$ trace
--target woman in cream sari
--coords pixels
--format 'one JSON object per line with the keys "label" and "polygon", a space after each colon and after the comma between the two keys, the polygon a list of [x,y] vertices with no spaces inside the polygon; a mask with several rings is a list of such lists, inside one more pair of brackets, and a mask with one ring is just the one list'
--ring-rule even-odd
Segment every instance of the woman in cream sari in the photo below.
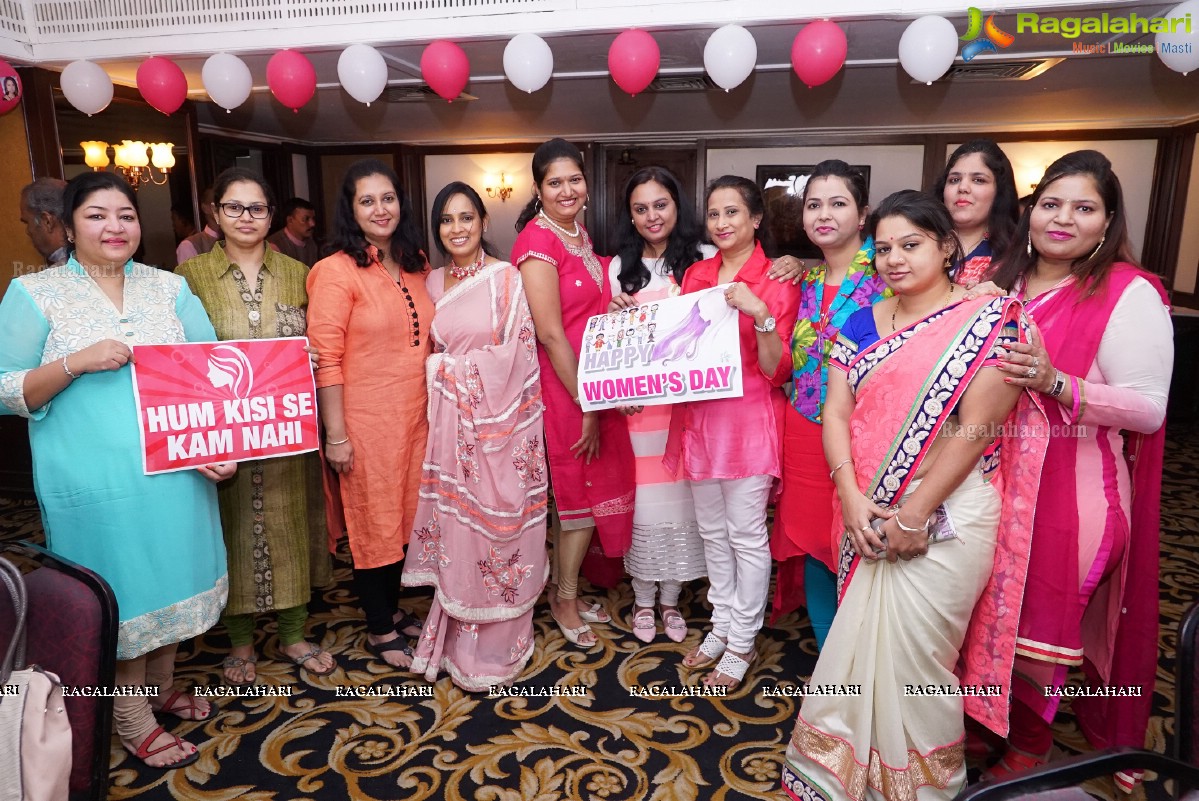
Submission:
{"label": "woman in cream sari", "polygon": [[947,275],[959,248],[947,210],[929,194],[905,190],[888,197],[872,215],[867,231],[875,237],[877,270],[896,296],[855,313],[841,330],[833,352],[824,420],[824,446],[838,490],[833,533],[839,540],[839,609],[810,681],[813,686],[836,685],[851,696],[811,696],[804,700],[787,752],[783,788],[795,799],[950,799],[965,783],[963,711],[999,732],[1006,729],[1015,634],[1028,558],[1028,534],[1047,430],[1030,397],[995,369],[997,349],[1028,337],[1019,303],[1008,297],[963,301]]}

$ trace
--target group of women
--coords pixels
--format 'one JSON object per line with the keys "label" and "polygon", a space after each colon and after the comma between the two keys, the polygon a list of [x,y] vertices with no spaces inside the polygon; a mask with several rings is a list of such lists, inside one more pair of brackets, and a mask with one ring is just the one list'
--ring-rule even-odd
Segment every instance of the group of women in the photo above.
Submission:
{"label": "group of women", "polygon": [[[532,614],[543,590],[564,639],[590,649],[609,611],[579,595],[587,551],[622,561],[635,589],[630,628],[640,641],[689,638],[679,602],[683,582],[707,576],[710,625],[681,661],[714,685],[737,687],[755,659],[774,557],[779,564],[775,614],[806,605],[820,650],[812,683],[862,685],[861,697],[806,698],[788,747],[783,786],[794,798],[950,798],[965,782],[965,757],[988,760],[998,776],[1046,761],[1057,696],[1071,666],[1083,666],[1102,683],[1152,686],[1155,661],[1157,498],[1172,344],[1162,285],[1132,259],[1120,186],[1107,159],[1093,150],[1067,154],[1050,167],[1020,215],[1009,161],[992,141],[967,142],[951,156],[935,194],[898,191],[870,210],[864,178],[840,159],[819,163],[802,190],[803,228],[823,256],[816,265],[771,259],[762,193],[751,180],[725,175],[709,183],[698,220],[678,180],[663,168],[642,168],[627,182],[614,259],[598,257],[581,220],[589,192],[580,150],[556,138],[533,154],[534,189],[508,262],[486,240],[490,219],[476,190],[456,181],[438,192],[429,222],[445,268],[430,270],[420,226],[393,170],[376,160],[352,165],[337,196],[330,255],[310,270],[264,246],[275,200],[260,176],[231,169],[214,186],[222,244],[168,274],[130,261],[140,239],[135,194],[116,176],[90,172],[69,183],[64,215],[75,253],[65,266],[15,280],[0,306],[0,399],[6,412],[30,416],[38,492],[50,547],[106,576],[120,601],[119,683],[161,686],[158,699],[119,699],[116,726],[126,747],[149,765],[169,769],[195,760],[195,748],[157,726],[155,710],[194,720],[214,715],[212,704],[171,690],[175,646],[223,619],[232,643],[223,678],[236,685],[256,680],[255,615],[277,614],[280,652],[314,676],[336,670],[334,657],[305,639],[309,588],[328,579],[325,531],[347,536],[369,652],[390,665],[479,690],[515,680],[534,651]],[[129,344],[306,335],[310,339],[324,437],[320,465],[306,455],[144,477],[137,455]],[[583,412],[577,396],[579,349],[589,317],[715,287],[738,313],[742,398]],[[1150,695],[1074,705],[1086,733],[1097,745],[1143,745]],[[1000,687],[1002,702],[953,693],[909,698],[905,684]],[[435,597],[424,622],[398,607],[401,585],[431,587]],[[546,541],[550,482],[555,506],[552,548]]]}

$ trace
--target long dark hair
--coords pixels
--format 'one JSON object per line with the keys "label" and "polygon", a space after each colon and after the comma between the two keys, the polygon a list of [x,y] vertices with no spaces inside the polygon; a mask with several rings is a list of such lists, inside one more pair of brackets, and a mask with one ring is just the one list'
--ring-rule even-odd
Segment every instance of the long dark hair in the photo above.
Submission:
{"label": "long dark hair", "polygon": [[706,220],[706,209],[712,193],[720,189],[734,189],[739,193],[751,216],[761,216],[761,222],[756,234],[756,239],[768,257],[775,256],[775,248],[767,218],[767,212],[762,191],[757,184],[743,177],[734,175],[724,175],[710,181],[705,188],[704,201],[704,216]]}
{"label": "long dark hair", "polygon": [[583,155],[577,146],[561,138],[554,138],[543,143],[535,150],[532,160],[532,173],[534,181],[534,195],[522,210],[514,227],[519,232],[536,216],[541,207],[540,198],[538,192],[551,163],[560,159],[568,159],[575,163],[580,172],[585,172]]}
{"label": "long dark hair", "polygon": [[354,205],[357,182],[369,176],[379,175],[391,182],[400,204],[400,220],[390,242],[390,255],[401,267],[404,272],[419,273],[425,269],[424,244],[421,227],[414,214],[409,200],[392,168],[377,159],[366,159],[353,163],[346,172],[334,209],[334,216],[329,248],[331,252],[343,251],[352,257],[358,267],[369,267],[368,242],[355,218]]}
{"label": "long dark hair", "polygon": [[645,241],[631,220],[631,196],[637,187],[650,182],[658,183],[665,188],[676,206],[676,223],[669,236],[663,256],[664,264],[680,286],[687,267],[703,258],[699,245],[705,235],[692,206],[675,175],[663,167],[651,166],[640,169],[631,176],[625,187],[623,215],[619,215],[615,233],[618,254],[622,265],[617,277],[622,291],[633,294],[645,287],[651,279],[650,271],[642,259]]}
{"label": "long dark hair", "polygon": [[[474,208],[481,222],[489,217],[481,197],[473,187],[461,181],[455,181],[448,184],[439,191],[434,200],[431,209],[431,221],[432,240],[437,251],[444,257],[448,257],[449,253],[440,237],[440,219],[445,207],[451,198],[456,195],[463,195]],[[485,238],[481,236],[481,245],[484,252],[494,258],[500,258],[498,250]]]}
{"label": "long dark hair", "polygon": [[953,219],[941,198],[926,192],[908,189],[898,191],[886,197],[871,214],[867,221],[865,231],[868,236],[875,237],[879,222],[885,218],[897,216],[904,218],[917,228],[932,235],[942,248],[946,243],[952,243],[952,250],[949,256],[949,264],[956,264],[962,257],[961,243],[955,231]]}
{"label": "long dark hair", "polygon": [[1096,185],[1108,216],[1109,221],[1100,246],[1094,251],[1075,260],[1071,266],[1071,273],[1086,286],[1086,295],[1094,294],[1117,261],[1140,266],[1132,252],[1128,234],[1121,184],[1106,156],[1096,150],[1081,150],[1066,154],[1051,164],[1033,192],[1016,230],[1016,243],[1026,243],[1026,247],[1015,247],[1001,264],[991,280],[1000,286],[1010,289],[1018,278],[1025,276],[1037,263],[1039,257],[1031,242],[1030,232],[1031,216],[1048,186],[1062,178],[1077,175],[1089,176]]}
{"label": "long dark hair", "polygon": [[992,172],[995,182],[995,192],[987,223],[988,238],[994,263],[1006,257],[1016,241],[1016,230],[1019,213],[1019,194],[1016,188],[1013,168],[1007,156],[994,141],[987,139],[974,139],[959,146],[950,156],[942,173],[934,185],[933,194],[944,203],[944,190],[950,173],[961,158],[974,153],[980,154],[987,168]]}

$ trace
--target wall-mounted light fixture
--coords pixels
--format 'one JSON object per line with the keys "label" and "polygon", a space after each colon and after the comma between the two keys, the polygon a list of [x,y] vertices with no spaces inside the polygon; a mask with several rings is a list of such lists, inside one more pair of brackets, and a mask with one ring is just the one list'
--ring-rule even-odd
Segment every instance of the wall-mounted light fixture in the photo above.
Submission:
{"label": "wall-mounted light fixture", "polygon": [[491,175],[487,175],[485,191],[488,197],[493,198],[497,197],[504,203],[511,195],[513,190],[510,179],[504,173],[500,173],[498,177]]}
{"label": "wall-mounted light fixture", "polygon": [[[170,170],[175,166],[176,161],[173,151],[173,143],[147,143],[140,141],[124,140],[120,143],[112,145],[116,170],[128,181],[135,190],[143,183],[166,184]],[[95,171],[103,170],[110,163],[108,155],[109,143],[102,141],[87,141],[79,143],[83,150],[85,163]],[[159,171],[159,177],[155,177],[154,168]]]}

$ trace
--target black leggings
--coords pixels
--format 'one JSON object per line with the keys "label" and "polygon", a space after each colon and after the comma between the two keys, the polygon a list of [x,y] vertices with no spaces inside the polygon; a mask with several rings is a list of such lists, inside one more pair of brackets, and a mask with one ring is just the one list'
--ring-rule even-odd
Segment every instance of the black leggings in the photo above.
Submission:
{"label": "black leggings", "polygon": [[380,567],[367,569],[353,568],[354,586],[366,618],[368,633],[377,636],[387,635],[394,631],[393,616],[397,609],[400,594],[402,567],[402,561]]}

